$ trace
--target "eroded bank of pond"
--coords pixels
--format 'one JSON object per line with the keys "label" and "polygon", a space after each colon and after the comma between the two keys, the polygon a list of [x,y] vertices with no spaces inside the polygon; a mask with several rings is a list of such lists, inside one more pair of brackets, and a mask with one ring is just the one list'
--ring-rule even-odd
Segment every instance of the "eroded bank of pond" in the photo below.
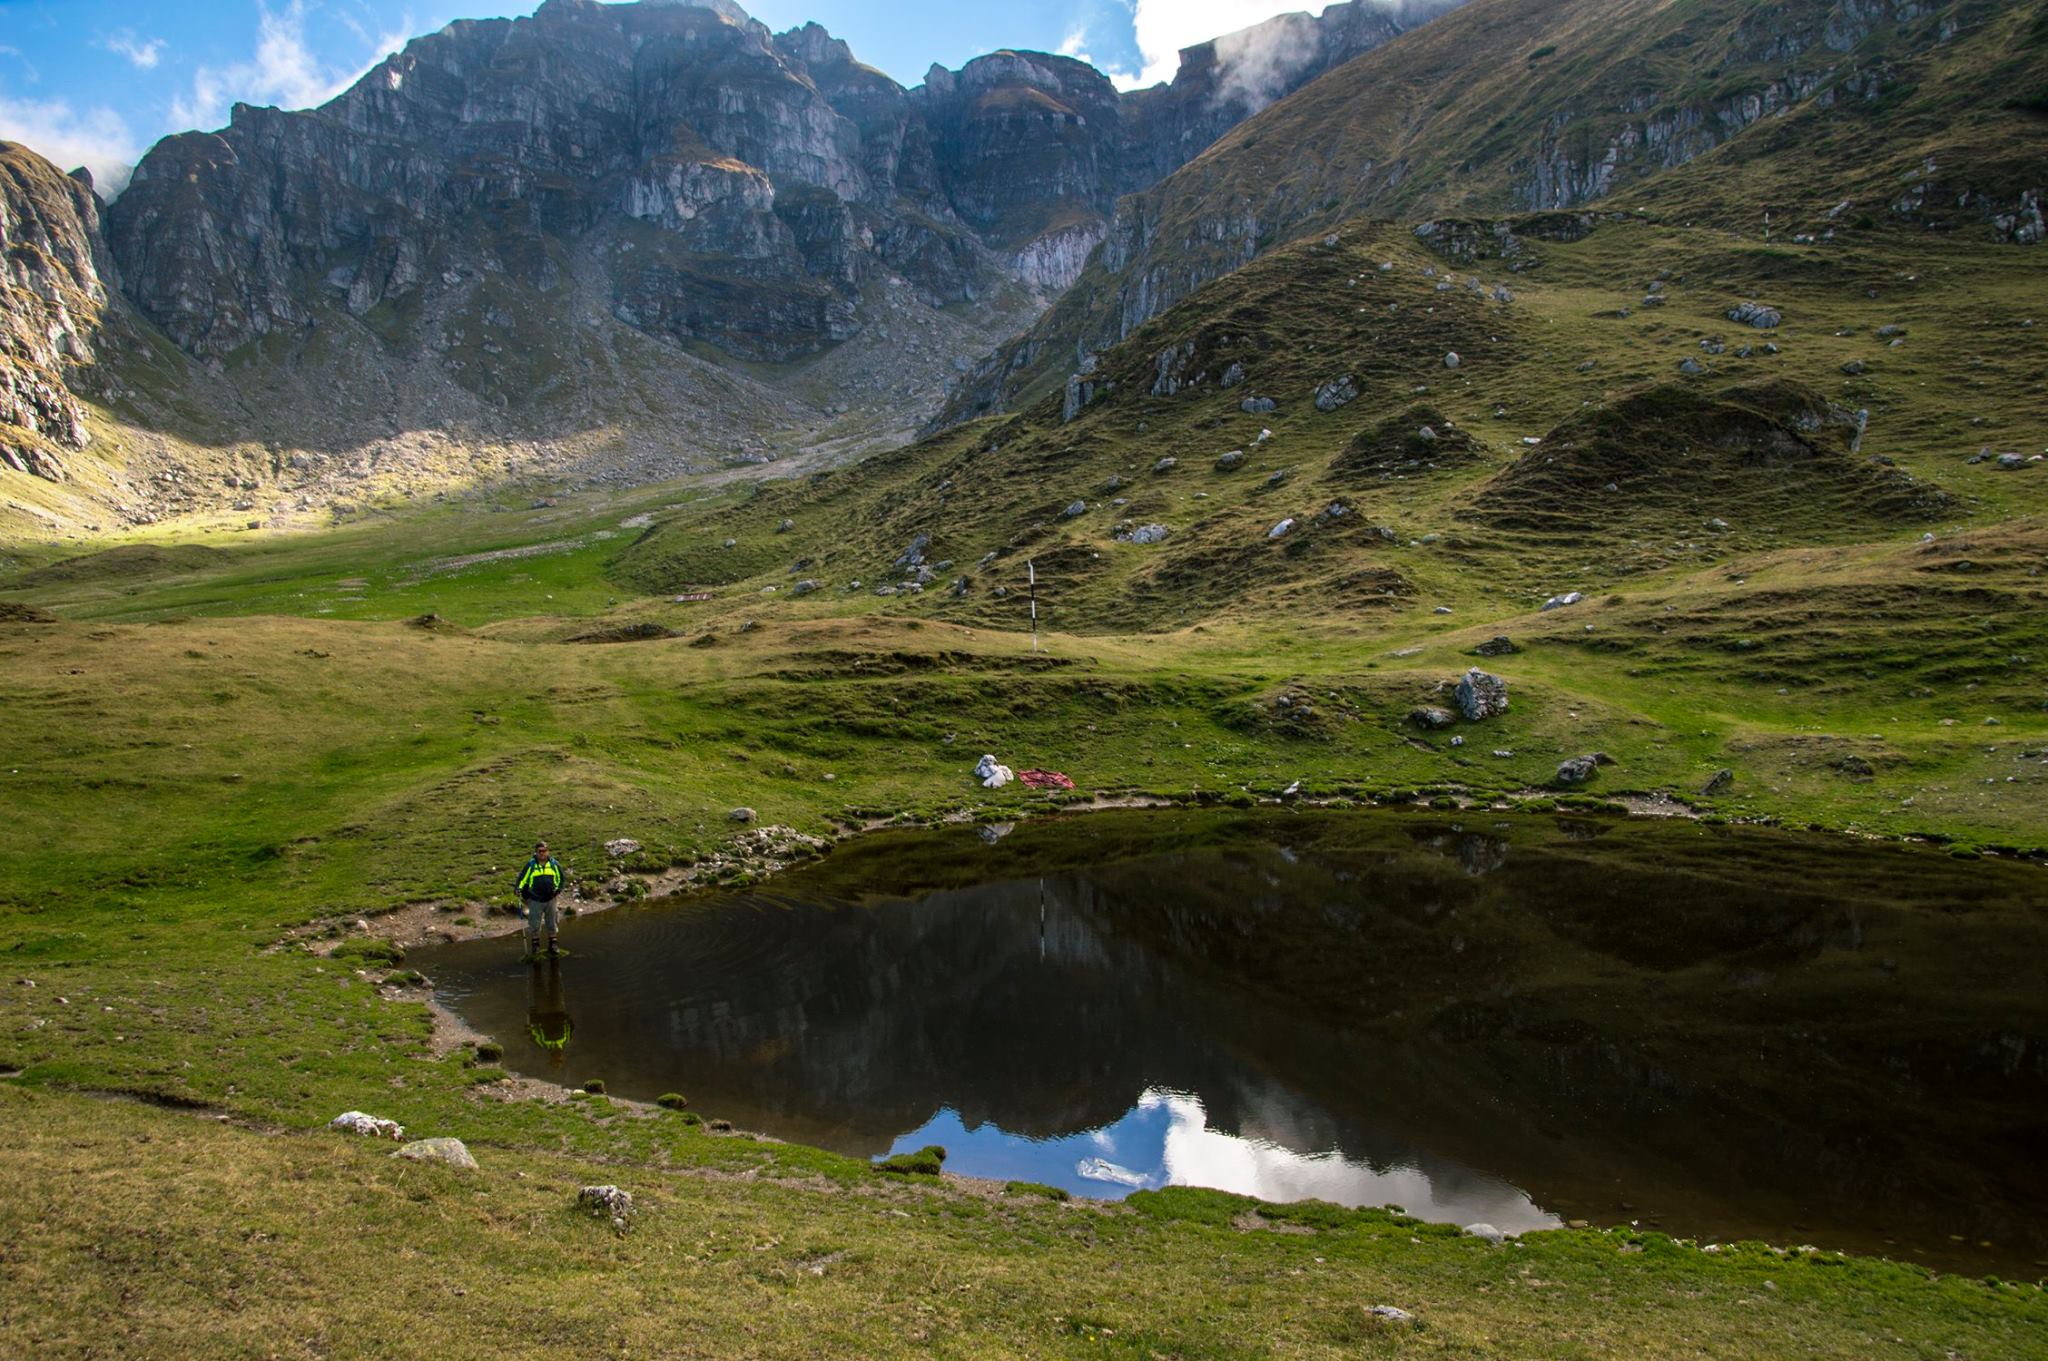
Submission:
{"label": "eroded bank of pond", "polygon": [[642,1098],[682,1090],[697,1110],[784,1138],[868,1157],[936,1141],[959,1173],[1053,1183],[1090,1196],[1182,1182],[1283,1199],[1400,1205],[1424,1217],[1515,1232],[1569,1221],[1636,1222],[1682,1236],[1816,1244],[1964,1270],[2038,1276],[2048,1247],[2048,871],[1759,830],[1546,817],[1176,812],[1100,814],[1017,825],[876,834],[761,889],[628,907],[568,924],[569,960],[529,966],[507,938],[429,947],[413,957],[465,1021],[502,1040],[512,1070]]}

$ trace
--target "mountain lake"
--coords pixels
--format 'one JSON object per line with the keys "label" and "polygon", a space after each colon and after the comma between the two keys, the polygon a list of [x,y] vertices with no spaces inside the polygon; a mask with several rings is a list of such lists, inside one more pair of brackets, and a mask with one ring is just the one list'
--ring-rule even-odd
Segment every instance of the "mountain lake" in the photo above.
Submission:
{"label": "mountain lake", "polygon": [[2048,1251],[2048,871],[2031,865],[1755,828],[1553,814],[1218,811],[1128,812],[869,834],[764,885],[638,903],[566,921],[560,961],[523,962],[518,936],[427,946],[410,955],[448,1008],[502,1045],[511,1072],[649,1101],[670,1090],[740,1129],[869,1158],[941,1144],[951,1173],[1048,1184],[1094,1198],[1183,1183],[1273,1199],[1399,1206],[1424,1219],[1519,1233],[1571,1223],[1634,1224],[1702,1242],[1757,1239],[1894,1257],[1946,1270],[2033,1275]]}

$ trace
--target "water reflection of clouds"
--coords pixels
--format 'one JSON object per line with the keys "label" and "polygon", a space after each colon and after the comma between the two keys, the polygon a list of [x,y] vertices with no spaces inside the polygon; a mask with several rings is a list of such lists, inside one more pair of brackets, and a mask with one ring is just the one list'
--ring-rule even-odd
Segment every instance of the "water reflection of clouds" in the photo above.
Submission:
{"label": "water reflection of clouds", "polygon": [[895,1140],[892,1153],[938,1143],[948,1148],[948,1169],[965,1175],[1038,1182],[1094,1197],[1118,1197],[1136,1189],[1173,1185],[1201,1186],[1278,1202],[1315,1199],[1353,1206],[1394,1204],[1425,1220],[1464,1224],[1484,1221],[1510,1233],[1557,1226],[1561,1220],[1537,1207],[1524,1193],[1498,1180],[1457,1165],[1391,1167],[1383,1171],[1334,1151],[1300,1152],[1271,1141],[1211,1129],[1203,1103],[1194,1095],[1148,1088],[1122,1118],[1096,1130],[1047,1139],[1013,1135],[988,1122],[969,1130],[950,1108]]}

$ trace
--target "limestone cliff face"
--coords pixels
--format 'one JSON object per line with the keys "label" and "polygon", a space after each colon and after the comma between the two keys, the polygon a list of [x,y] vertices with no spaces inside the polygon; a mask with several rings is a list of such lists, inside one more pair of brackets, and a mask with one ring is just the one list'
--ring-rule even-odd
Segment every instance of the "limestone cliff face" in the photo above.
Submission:
{"label": "limestone cliff face", "polygon": [[879,276],[901,277],[932,307],[971,299],[1013,280],[1049,296],[1071,282],[1102,235],[1116,200],[1178,166],[1251,111],[1337,62],[1401,31],[1403,8],[1339,3],[1318,21],[1298,14],[1192,50],[1173,85],[1125,95],[1087,64],[1046,54],[1000,51],[906,91],[814,23],[777,36],[729,3],[546,1],[530,19],[463,21],[411,43],[326,106],[305,112],[236,106],[228,128],[169,137],[147,155],[108,216],[108,240],[131,299],[189,353],[213,362],[266,337],[300,338],[329,306],[360,316],[415,311],[469,278],[500,273],[547,291],[570,269],[593,265],[611,289],[614,315],[632,327],[758,360],[790,360],[858,334],[863,283]]}
{"label": "limestone cliff face", "polygon": [[501,271],[545,291],[561,279],[565,249],[598,252],[622,319],[683,339],[704,339],[748,358],[787,359],[848,335],[864,246],[852,211],[893,205],[896,188],[866,153],[859,124],[841,114],[809,76],[800,56],[733,8],[551,0],[529,19],[460,22],[408,45],[323,109],[295,112],[237,106],[226,130],[169,137],[146,157],[109,216],[110,240],[135,303],[188,351],[215,359],[267,335],[301,331],[324,303],[361,315],[439,289],[444,278]]}
{"label": "limestone cliff face", "polygon": [[1330,5],[1320,17],[1294,13],[1183,50],[1173,82],[1122,94],[1098,70],[1072,58],[1007,50],[976,59],[955,72],[934,66],[913,97],[930,129],[944,191],[954,212],[1000,254],[1013,277],[1052,294],[1078,278],[1092,249],[1106,237],[1118,199],[1149,187],[1193,159],[1238,123],[1325,72],[1459,3],[1455,0],[1362,1]]}
{"label": "limestone cliff face", "polygon": [[89,442],[84,410],[70,388],[94,363],[93,338],[109,299],[110,265],[98,247],[98,201],[87,181],[64,176],[40,158],[13,144],[0,142],[0,466],[56,481],[65,480],[65,453],[83,448]]}

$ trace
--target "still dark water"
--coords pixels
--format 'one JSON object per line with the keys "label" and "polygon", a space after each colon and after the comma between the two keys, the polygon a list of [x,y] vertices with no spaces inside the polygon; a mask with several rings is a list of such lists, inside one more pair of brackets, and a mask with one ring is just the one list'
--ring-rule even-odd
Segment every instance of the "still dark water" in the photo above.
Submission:
{"label": "still dark water", "polygon": [[1677,1235],[1812,1243],[1964,1270],[2038,1276],[2048,1246],[2048,871],[1758,831],[1541,818],[1175,813],[1101,814],[1016,827],[875,835],[762,890],[627,907],[565,924],[569,958],[550,968],[520,963],[516,938],[433,946],[413,955],[447,1004],[503,1044],[512,1070],[644,1099],[679,1089],[698,1111],[788,1139],[868,1157],[940,1142],[952,1172],[1039,1181],[1102,1197],[1175,1182],[1272,1198],[1398,1205],[1429,1219],[1523,1231],[1572,1221],[1639,1222]]}

